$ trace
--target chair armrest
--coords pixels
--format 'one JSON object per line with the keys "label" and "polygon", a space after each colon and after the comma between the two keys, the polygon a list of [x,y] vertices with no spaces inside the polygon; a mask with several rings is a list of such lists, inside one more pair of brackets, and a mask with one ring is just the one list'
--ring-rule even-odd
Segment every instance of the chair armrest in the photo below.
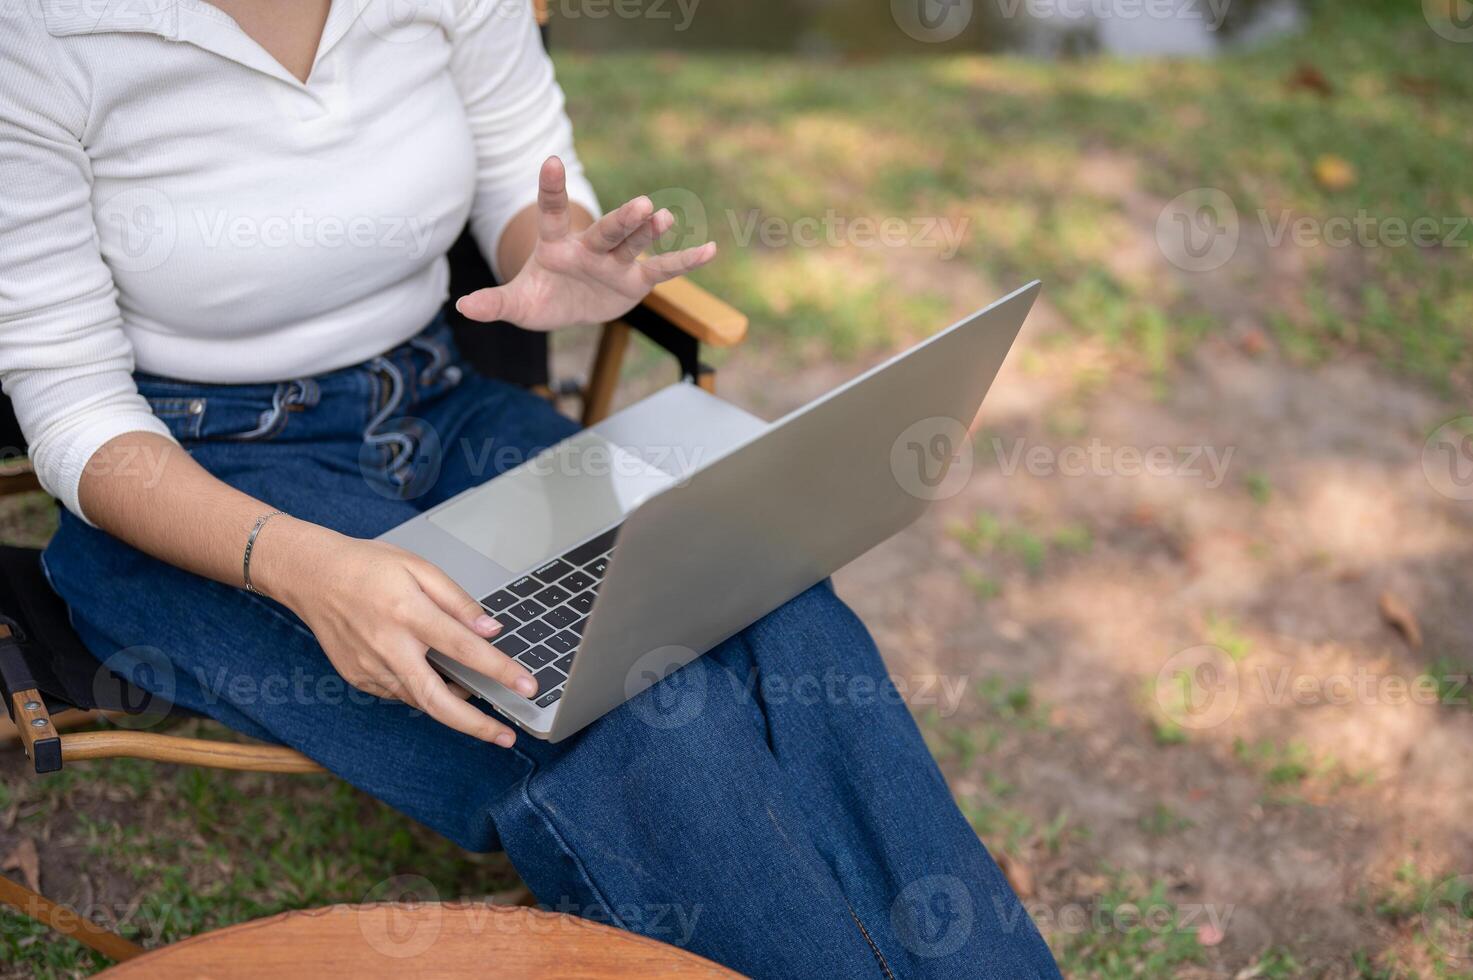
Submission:
{"label": "chair armrest", "polygon": [[699,343],[718,348],[736,346],[746,337],[749,321],[745,315],[687,278],[683,277],[658,284],[641,305],[655,316],[695,338]]}

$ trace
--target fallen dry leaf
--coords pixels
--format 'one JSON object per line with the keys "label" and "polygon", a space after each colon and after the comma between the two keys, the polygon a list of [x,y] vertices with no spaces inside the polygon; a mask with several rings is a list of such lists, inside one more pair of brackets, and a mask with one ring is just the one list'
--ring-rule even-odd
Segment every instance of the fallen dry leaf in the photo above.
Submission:
{"label": "fallen dry leaf", "polygon": [[1358,181],[1357,169],[1348,161],[1331,153],[1319,156],[1314,165],[1314,177],[1324,189],[1332,191],[1341,191],[1353,186]]}
{"label": "fallen dry leaf", "polygon": [[1393,593],[1387,591],[1380,594],[1379,609],[1385,621],[1400,633],[1412,649],[1420,649],[1423,641],[1422,634],[1417,618],[1407,603]]}
{"label": "fallen dry leaf", "polygon": [[24,838],[16,846],[0,863],[0,870],[9,871],[19,871],[26,886],[33,891],[40,892],[40,861],[35,842],[29,838]]}
{"label": "fallen dry leaf", "polygon": [[1301,89],[1311,91],[1323,97],[1328,97],[1334,95],[1334,88],[1321,71],[1311,64],[1301,62],[1286,80],[1286,87],[1292,90]]}
{"label": "fallen dry leaf", "polygon": [[1020,899],[1027,899],[1033,896],[1035,887],[1033,873],[1026,863],[999,850],[995,855],[995,859],[1014,891]]}

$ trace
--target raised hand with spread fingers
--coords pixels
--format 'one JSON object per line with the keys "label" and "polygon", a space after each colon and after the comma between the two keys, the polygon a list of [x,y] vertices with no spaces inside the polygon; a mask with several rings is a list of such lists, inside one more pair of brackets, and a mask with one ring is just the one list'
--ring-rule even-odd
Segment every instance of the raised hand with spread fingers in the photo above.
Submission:
{"label": "raised hand with spread fingers", "polygon": [[531,330],[547,331],[573,324],[603,322],[620,317],[639,303],[656,284],[680,276],[711,261],[718,249],[714,242],[641,259],[644,250],[675,223],[669,210],[655,211],[649,197],[636,197],[581,230],[575,231],[563,163],[556,156],[548,158],[541,167],[537,208],[537,238],[528,257],[507,284],[476,291],[457,300],[457,309],[469,319],[485,322],[503,320]]}

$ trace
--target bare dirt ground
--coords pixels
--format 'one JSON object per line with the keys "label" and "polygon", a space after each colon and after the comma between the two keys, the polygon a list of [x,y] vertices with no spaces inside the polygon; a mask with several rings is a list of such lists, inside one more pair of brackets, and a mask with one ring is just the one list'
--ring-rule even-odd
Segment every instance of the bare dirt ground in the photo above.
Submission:
{"label": "bare dirt ground", "polygon": [[[1079,950],[1082,964],[1129,929],[1097,914],[1123,893],[1143,905],[1168,901],[1206,949],[1199,962],[1171,966],[1175,976],[1404,976],[1472,969],[1466,937],[1448,939],[1435,919],[1442,883],[1473,871],[1473,685],[1468,684],[1473,505],[1441,494],[1423,467],[1428,433],[1459,412],[1450,404],[1352,354],[1311,369],[1291,364],[1265,336],[1261,307],[1220,283],[1198,282],[1231,312],[1233,325],[1154,383],[1066,324],[1044,298],[992,390],[978,423],[972,479],[917,524],[839,573],[837,587],[868,623],[934,743],[954,790],[1056,948]],[[758,323],[753,343],[721,371],[721,394],[771,419],[859,371],[764,355]],[[946,273],[957,316],[1006,290]],[[966,684],[961,701],[947,704],[936,679]],[[571,368],[587,353],[580,344],[562,354]],[[898,279],[928,272],[897,261]]]}

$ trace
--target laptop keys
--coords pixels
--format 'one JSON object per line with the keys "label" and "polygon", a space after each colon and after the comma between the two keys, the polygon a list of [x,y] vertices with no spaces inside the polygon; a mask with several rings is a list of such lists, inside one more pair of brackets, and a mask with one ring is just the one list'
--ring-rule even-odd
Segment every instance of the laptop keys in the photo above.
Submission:
{"label": "laptop keys", "polygon": [[567,605],[579,614],[584,615],[589,614],[594,604],[595,596],[593,592],[585,592],[575,596]]}
{"label": "laptop keys", "polygon": [[518,597],[525,598],[540,590],[544,586],[541,582],[530,576],[524,576],[506,587]]}
{"label": "laptop keys", "polygon": [[529,668],[535,671],[551,663],[557,658],[558,654],[544,646],[538,645],[522,653],[517,659]]}
{"label": "laptop keys", "polygon": [[609,561],[607,557],[602,557],[584,567],[585,571],[590,575],[596,579],[602,579],[607,570]]}
{"label": "laptop keys", "polygon": [[518,597],[508,590],[503,589],[491,594],[481,600],[482,605],[494,614],[510,607],[518,601]]}
{"label": "laptop keys", "polygon": [[515,657],[528,649],[531,644],[527,641],[517,636],[496,637],[491,641],[497,650],[509,657]]}
{"label": "laptop keys", "polygon": [[561,689],[556,689],[540,698],[536,702],[537,706],[542,707],[548,707],[560,698],[562,693]]}
{"label": "laptop keys", "polygon": [[538,690],[534,698],[545,694],[553,688],[561,684],[565,679],[565,675],[554,666],[546,666],[534,674],[533,679],[538,683]]}
{"label": "laptop keys", "polygon": [[558,586],[550,586],[533,596],[533,600],[549,608],[561,604],[570,597],[570,593]]}
{"label": "laptop keys", "polygon": [[561,606],[548,613],[543,617],[543,621],[557,629],[562,629],[572,624],[578,617],[578,613],[565,606]]}
{"label": "laptop keys", "polygon": [[496,619],[502,626],[504,632],[509,632],[522,624],[523,620],[515,615],[509,610],[505,610],[494,614]]}
{"label": "laptop keys", "polygon": [[553,634],[554,629],[546,623],[539,621],[533,621],[525,625],[518,630],[516,635],[531,643],[539,643]]}
{"label": "laptop keys", "polygon": [[561,559],[554,560],[535,570],[532,574],[544,583],[551,584],[573,570],[573,566]]}
{"label": "laptop keys", "polygon": [[570,673],[573,663],[575,655],[570,653],[556,661],[554,665],[565,673]]}
{"label": "laptop keys", "polygon": [[528,599],[510,609],[511,614],[525,622],[537,618],[545,611],[545,607],[534,600]]}
{"label": "laptop keys", "polygon": [[584,591],[595,581],[582,571],[576,571],[559,581],[559,587],[573,594]]}
{"label": "laptop keys", "polygon": [[576,649],[578,644],[578,637],[569,631],[565,631],[553,635],[545,641],[545,645],[558,653],[569,653]]}

